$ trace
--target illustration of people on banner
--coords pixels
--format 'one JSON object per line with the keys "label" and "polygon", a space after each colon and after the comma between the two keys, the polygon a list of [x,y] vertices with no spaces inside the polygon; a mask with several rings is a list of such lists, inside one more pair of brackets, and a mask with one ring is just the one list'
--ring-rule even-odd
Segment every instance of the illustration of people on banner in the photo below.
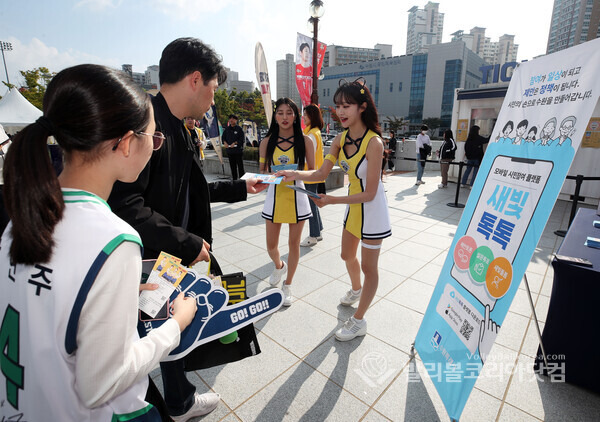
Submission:
{"label": "illustration of people on banner", "polygon": [[553,54],[520,64],[513,75],[485,155],[430,302],[417,335],[415,346],[451,418],[458,420],[501,327],[540,238],[599,98],[600,88],[600,38]]}
{"label": "illustration of people on banner", "polygon": [[[300,96],[303,107],[311,104],[313,65],[313,39],[307,36],[299,33],[297,34],[296,59],[296,83]],[[317,75],[320,75],[323,60],[326,49],[326,45],[320,42],[318,43],[317,60]]]}

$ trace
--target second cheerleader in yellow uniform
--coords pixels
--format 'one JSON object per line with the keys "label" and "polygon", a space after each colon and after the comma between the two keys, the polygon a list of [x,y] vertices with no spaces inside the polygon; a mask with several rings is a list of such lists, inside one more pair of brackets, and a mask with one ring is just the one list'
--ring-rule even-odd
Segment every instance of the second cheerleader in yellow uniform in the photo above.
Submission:
{"label": "second cheerleader in yellow uniform", "polygon": [[[317,171],[281,171],[276,174],[285,176],[285,181],[299,180],[312,181],[325,179],[337,160],[342,169],[347,173],[350,181],[348,196],[341,196],[320,195],[320,199],[314,201],[320,207],[330,204],[347,204],[344,220],[344,228],[342,236],[341,255],[346,264],[352,287],[340,301],[342,305],[349,306],[359,301],[359,305],[355,313],[335,334],[338,340],[347,341],[366,334],[367,326],[364,316],[376,293],[378,285],[378,260],[383,239],[391,235],[391,227],[385,193],[380,177],[381,173],[381,159],[383,152],[383,144],[375,106],[372,98],[363,81],[358,80],[351,83],[344,83],[339,87],[334,96],[336,111],[342,125],[346,130],[335,138],[322,166]],[[361,253],[362,263],[357,256],[359,242],[362,247]],[[364,274],[364,285],[361,286],[361,267]]]}
{"label": "second cheerleader in yellow uniform", "polygon": [[[301,181],[270,184],[261,216],[266,219],[266,231],[267,251],[275,266],[269,281],[272,286],[276,286],[287,273],[282,289],[284,293],[284,306],[290,306],[292,302],[291,283],[299,262],[300,252],[300,242],[304,221],[312,216],[307,195],[288,188],[287,185],[295,185],[305,187]],[[260,173],[271,172],[272,166],[283,165],[296,165],[300,168],[314,169],[314,150],[311,139],[302,133],[299,111],[295,103],[288,98],[281,98],[276,102],[271,125],[266,137],[260,144],[259,150],[260,156]],[[289,224],[289,252],[287,265],[281,258],[278,247],[281,227],[283,223]]]}

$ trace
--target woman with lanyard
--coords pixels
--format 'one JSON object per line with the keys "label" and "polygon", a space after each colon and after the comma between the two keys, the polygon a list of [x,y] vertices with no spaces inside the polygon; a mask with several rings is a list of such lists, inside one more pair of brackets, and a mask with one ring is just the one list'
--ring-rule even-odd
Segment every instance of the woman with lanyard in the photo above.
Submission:
{"label": "woman with lanyard", "polygon": [[[357,310],[334,335],[340,341],[347,341],[366,334],[367,324],[364,316],[376,293],[379,279],[378,272],[378,260],[383,239],[391,235],[391,226],[383,184],[380,178],[383,143],[375,105],[363,79],[351,83],[343,82],[334,95],[336,111],[342,125],[346,130],[335,138],[330,151],[321,167],[314,171],[280,171],[276,175],[283,175],[285,181],[299,180],[314,181],[325,179],[337,160],[348,175],[350,183],[348,196],[319,195],[321,199],[313,199],[319,207],[331,204],[347,204],[344,220],[344,229],[342,234],[341,255],[346,264],[352,287],[339,302],[346,307],[359,302]],[[357,255],[359,242],[361,246],[361,262]],[[364,275],[364,283],[361,287],[361,268]]]}
{"label": "woman with lanyard", "polygon": [[[134,182],[155,150],[161,147],[164,136],[155,127],[150,99],[125,73],[97,65],[80,65],[60,71],[48,85],[43,102],[44,115],[16,135],[6,158],[4,170],[6,207],[11,220],[2,237],[0,248],[0,271],[7,276],[3,283],[0,308],[3,319],[0,334],[2,352],[10,359],[10,371],[3,370],[4,379],[0,382],[0,419],[16,414],[29,421],[82,421],[137,420],[152,421],[161,420],[159,412],[145,400],[149,391],[148,373],[179,344],[180,334],[193,319],[197,303],[179,296],[172,305],[172,318],[142,340],[137,336],[138,298],[142,269],[140,238],[134,229],[112,213],[106,201],[115,181]],[[57,178],[46,147],[48,136],[54,136],[66,155],[64,169]]]}
{"label": "woman with lanyard", "polygon": [[[311,139],[314,146],[313,148],[315,157],[315,169],[320,168],[323,163],[323,144],[321,135],[321,131],[324,125],[321,113],[317,105],[312,104],[304,107],[303,119],[305,126],[303,133]],[[312,216],[309,220],[309,236],[301,242],[300,246],[309,247],[316,245],[318,241],[322,241],[322,234],[323,226],[321,217],[318,208],[314,202],[310,200],[310,205]],[[306,189],[315,193],[326,193],[324,180],[315,182],[306,182]]]}
{"label": "woman with lanyard", "polygon": [[[262,217],[266,220],[266,235],[267,251],[276,267],[270,277],[269,281],[272,286],[277,286],[283,277],[287,273],[282,289],[284,293],[284,299],[283,306],[290,306],[292,302],[291,284],[298,265],[300,254],[300,242],[304,221],[311,216],[310,206],[307,195],[288,188],[288,185],[295,185],[304,188],[303,182],[291,183],[271,184],[268,189],[262,213]],[[265,138],[261,143],[259,149],[260,173],[267,173],[278,168],[274,166],[288,166],[292,165],[296,168],[303,168],[314,169],[314,149],[311,139],[303,134],[300,123],[300,116],[296,104],[288,98],[281,98],[276,102],[271,125]],[[281,258],[278,246],[281,227],[283,223],[289,224],[289,252],[287,265]]]}

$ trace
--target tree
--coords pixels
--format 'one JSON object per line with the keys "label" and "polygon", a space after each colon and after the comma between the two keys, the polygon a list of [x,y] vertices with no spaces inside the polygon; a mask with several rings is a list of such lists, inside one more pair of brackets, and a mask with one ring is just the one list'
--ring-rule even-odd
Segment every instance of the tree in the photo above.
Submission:
{"label": "tree", "polygon": [[429,118],[423,119],[423,124],[427,125],[431,131],[432,134],[441,126],[442,122],[441,118],[431,117]]}
{"label": "tree", "polygon": [[266,126],[267,122],[264,110],[264,106],[260,92],[257,90],[251,93],[244,91],[233,90],[230,94],[225,90],[220,90],[215,93],[215,102],[219,119],[222,125],[226,127],[229,114],[235,114],[242,120],[252,120],[259,126]]}
{"label": "tree", "polygon": [[[15,85],[8,83],[4,81],[1,82],[9,89],[9,90],[15,87]],[[0,99],[2,99],[2,96],[0,96]]]}
{"label": "tree", "polygon": [[389,128],[389,131],[393,131],[397,134],[399,134],[403,133],[407,130],[406,125],[407,127],[409,122],[402,117],[399,118],[395,116],[389,116],[385,118]]}
{"label": "tree", "polygon": [[43,98],[48,84],[56,73],[54,72],[51,73],[47,67],[39,67],[33,70],[19,71],[25,80],[25,84],[19,89],[22,95],[31,103],[42,111],[43,105]]}

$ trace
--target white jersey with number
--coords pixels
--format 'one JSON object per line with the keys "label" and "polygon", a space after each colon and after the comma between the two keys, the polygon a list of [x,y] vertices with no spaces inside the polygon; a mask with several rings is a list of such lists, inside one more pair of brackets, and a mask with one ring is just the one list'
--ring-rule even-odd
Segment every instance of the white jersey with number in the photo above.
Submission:
{"label": "white jersey with number", "polygon": [[[91,409],[84,404],[77,391],[76,370],[78,340],[77,336],[81,313],[88,294],[104,263],[115,249],[124,242],[141,243],[137,231],[112,213],[106,202],[91,193],[64,189],[63,194],[66,207],[63,218],[55,228],[53,254],[49,262],[35,265],[11,265],[8,254],[12,239],[10,235],[11,223],[4,234],[0,246],[0,316],[2,323],[0,330],[0,357],[2,369],[0,377],[0,420],[49,421],[86,421],[153,420],[157,415],[156,409],[144,401],[148,385],[147,377],[143,377],[110,400]],[[129,341],[137,341],[137,334],[134,329],[135,334]]]}

